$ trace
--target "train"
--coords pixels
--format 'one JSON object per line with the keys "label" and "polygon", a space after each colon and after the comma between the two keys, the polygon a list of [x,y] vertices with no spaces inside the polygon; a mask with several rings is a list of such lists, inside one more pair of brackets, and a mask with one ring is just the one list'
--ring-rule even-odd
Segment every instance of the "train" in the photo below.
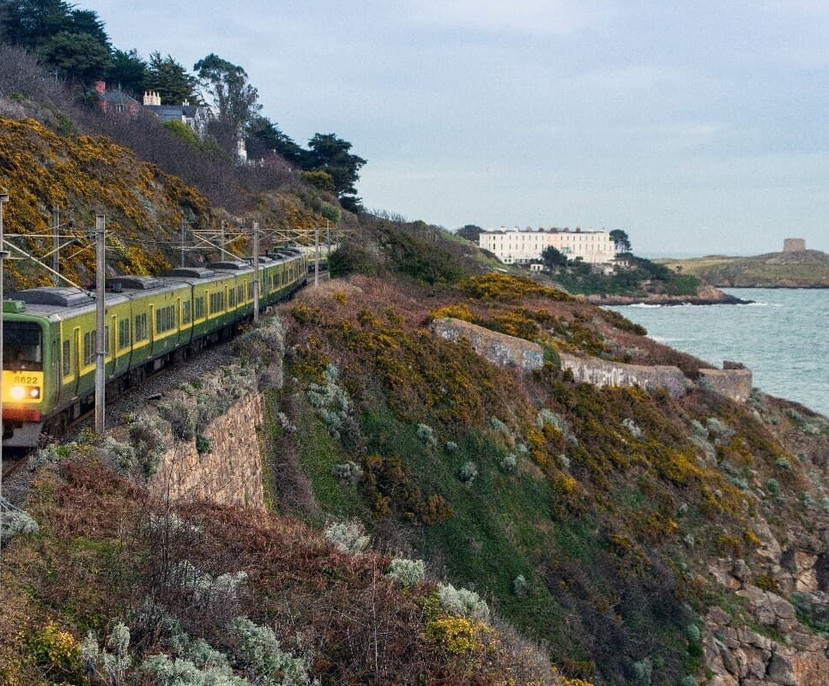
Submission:
{"label": "train", "polygon": [[[253,318],[255,271],[252,258],[215,262],[202,267],[183,267],[165,271],[159,276],[115,276],[106,279],[105,310],[105,363],[107,389],[119,393],[171,361],[184,358],[209,345],[228,338],[239,325]],[[97,348],[95,293],[73,287],[42,287],[18,291],[2,303],[3,333],[2,397],[3,445],[18,448],[36,448],[43,434],[60,436],[71,423],[94,406],[96,356]],[[276,250],[259,258],[259,309],[288,298],[307,282],[308,258],[297,249]]]}

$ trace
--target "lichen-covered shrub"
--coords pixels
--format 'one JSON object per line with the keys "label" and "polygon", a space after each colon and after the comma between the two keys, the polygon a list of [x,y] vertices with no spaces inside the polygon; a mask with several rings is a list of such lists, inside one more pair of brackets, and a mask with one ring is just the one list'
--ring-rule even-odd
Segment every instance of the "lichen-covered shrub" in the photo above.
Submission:
{"label": "lichen-covered shrub", "polygon": [[386,572],[385,576],[396,580],[403,586],[407,588],[412,588],[425,579],[425,570],[424,563],[422,559],[413,560],[404,558],[394,558],[391,562]]}
{"label": "lichen-covered shrub", "polygon": [[467,461],[459,468],[458,477],[462,483],[470,488],[479,473],[477,465],[472,461]]}
{"label": "lichen-covered shrub", "polygon": [[329,525],[324,531],[324,537],[341,551],[347,553],[356,554],[365,550],[368,546],[371,538],[365,534],[365,526],[358,520],[353,520],[348,522],[335,522]]}
{"label": "lichen-covered shrub", "polygon": [[246,617],[238,617],[229,624],[228,631],[233,644],[234,661],[261,686],[301,686],[311,683],[310,670],[310,660],[304,656],[297,657],[282,649],[273,630],[268,627],[255,624]]}
{"label": "lichen-covered shrub", "polygon": [[148,414],[141,414],[131,419],[128,424],[128,430],[131,444],[134,448],[138,467],[140,467],[144,475],[149,477],[155,474],[162,456],[166,448],[166,432],[164,422],[158,417],[154,417]]}
{"label": "lichen-covered shrub", "polygon": [[511,453],[506,455],[499,461],[498,465],[501,471],[506,474],[511,474],[516,468],[517,464],[517,460],[514,454]]}
{"label": "lichen-covered shrub", "polygon": [[102,463],[107,465],[120,474],[126,475],[133,473],[138,464],[138,459],[135,448],[131,444],[120,441],[114,437],[107,435],[96,451]]}
{"label": "lichen-covered shrub", "polygon": [[633,438],[637,439],[642,438],[643,434],[642,430],[631,418],[626,418],[622,420],[621,424],[630,434]]}
{"label": "lichen-covered shrub", "polygon": [[197,412],[194,403],[188,399],[182,398],[170,398],[158,404],[158,411],[160,416],[170,424],[173,435],[179,440],[184,441],[189,441],[194,438],[196,431],[196,426]]}
{"label": "lichen-covered shrub", "polygon": [[98,643],[94,633],[90,631],[82,643],[81,650],[85,671],[91,675],[97,675],[107,683],[116,684],[123,684],[132,663],[132,658],[129,652],[131,637],[129,628],[120,622],[115,625],[104,649],[99,649]]}
{"label": "lichen-covered shrub", "polygon": [[416,434],[421,441],[429,448],[435,448],[437,445],[437,439],[435,435],[434,430],[431,426],[422,423],[417,425],[416,430]]}
{"label": "lichen-covered shrub", "polygon": [[26,512],[12,505],[4,498],[0,497],[0,545],[4,545],[18,535],[33,535],[38,533],[39,527],[36,521]]}
{"label": "lichen-covered shrub", "polygon": [[354,484],[360,481],[363,477],[364,473],[362,467],[351,461],[337,464],[332,468],[332,476],[333,476],[343,483]]}
{"label": "lichen-covered shrub", "polygon": [[447,613],[458,616],[481,621],[489,621],[489,606],[476,592],[463,588],[456,589],[452,584],[440,584],[438,588],[438,595],[442,607]]}
{"label": "lichen-covered shrub", "polygon": [[318,415],[323,421],[330,434],[337,439],[340,435],[340,430],[348,417],[351,407],[351,403],[345,390],[338,385],[339,371],[334,365],[328,365],[324,372],[324,384],[310,383],[306,391],[306,396]]}

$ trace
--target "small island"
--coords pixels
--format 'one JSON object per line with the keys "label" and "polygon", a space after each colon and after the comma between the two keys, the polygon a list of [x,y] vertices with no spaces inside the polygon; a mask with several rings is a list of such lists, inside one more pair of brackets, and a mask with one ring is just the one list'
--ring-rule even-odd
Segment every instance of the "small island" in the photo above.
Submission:
{"label": "small island", "polygon": [[829,288],[829,255],[821,251],[807,249],[803,239],[785,239],[783,251],[750,257],[741,257],[713,255],[698,258],[678,260],[658,260],[662,264],[678,274],[697,277],[708,285],[719,288]]}

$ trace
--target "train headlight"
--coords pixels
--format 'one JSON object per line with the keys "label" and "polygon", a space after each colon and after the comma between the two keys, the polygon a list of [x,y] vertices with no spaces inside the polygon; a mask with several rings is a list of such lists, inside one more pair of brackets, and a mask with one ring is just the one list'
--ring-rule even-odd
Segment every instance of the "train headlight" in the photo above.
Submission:
{"label": "train headlight", "polygon": [[17,384],[10,388],[9,393],[11,399],[19,401],[28,399],[31,400],[38,400],[41,396],[41,388],[38,386],[26,386]]}

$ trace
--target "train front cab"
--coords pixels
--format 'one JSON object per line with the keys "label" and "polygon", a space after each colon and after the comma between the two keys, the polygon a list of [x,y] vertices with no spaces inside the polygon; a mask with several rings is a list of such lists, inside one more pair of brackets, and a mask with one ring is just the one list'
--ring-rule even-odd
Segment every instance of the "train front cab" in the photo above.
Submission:
{"label": "train front cab", "polygon": [[32,440],[36,441],[41,432],[45,410],[53,400],[54,389],[47,388],[45,381],[50,370],[57,370],[55,351],[57,344],[50,335],[51,326],[47,320],[26,314],[23,302],[7,301],[3,303],[3,359],[2,370],[3,392],[3,444],[10,446],[29,446]]}

